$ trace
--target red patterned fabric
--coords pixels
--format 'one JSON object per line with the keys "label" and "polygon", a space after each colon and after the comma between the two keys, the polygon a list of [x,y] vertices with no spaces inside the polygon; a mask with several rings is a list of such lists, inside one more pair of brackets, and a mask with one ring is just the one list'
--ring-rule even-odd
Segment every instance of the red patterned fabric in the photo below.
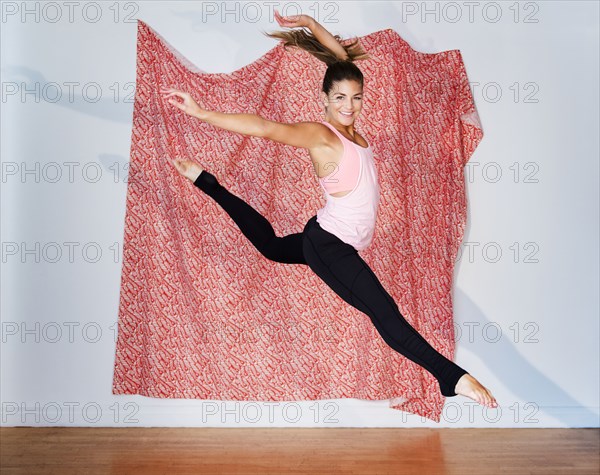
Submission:
{"label": "red patterned fabric", "polygon": [[[322,121],[325,115],[318,100],[326,65],[303,50],[276,45],[257,60],[229,74],[207,74],[193,66],[144,22],[138,21],[137,74],[124,235],[124,244],[113,394],[136,394],[159,398],[191,398],[219,400],[277,401],[349,398],[390,401],[390,407],[439,421],[444,401],[434,376],[392,349],[383,341],[368,317],[340,298],[306,266],[277,263],[262,257],[218,204],[177,173],[169,160],[176,157],[197,160],[228,189],[249,203],[271,222],[278,236],[299,232],[325,201],[306,150],[220,129],[184,114],[161,98],[160,87],[170,87],[189,92],[201,106],[212,111],[253,113],[279,122]],[[391,28],[358,37],[371,59],[356,62],[365,76],[363,110],[356,123],[357,130],[371,144],[380,180],[381,201],[373,244],[361,254],[399,306],[406,319],[441,353],[453,360],[455,347],[452,306],[453,268],[467,218],[463,167],[483,136],[459,49],[433,54],[416,52]]]}

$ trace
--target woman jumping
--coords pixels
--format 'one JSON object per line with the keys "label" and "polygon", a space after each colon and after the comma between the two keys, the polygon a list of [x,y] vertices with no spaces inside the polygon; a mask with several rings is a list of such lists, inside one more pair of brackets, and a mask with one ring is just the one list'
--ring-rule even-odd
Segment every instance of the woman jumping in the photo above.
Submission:
{"label": "woman jumping", "polygon": [[[269,221],[250,205],[224,188],[215,176],[203,169],[193,160],[171,160],[177,171],[219,204],[235,222],[241,231],[266,258],[276,262],[307,265],[346,302],[369,316],[380,335],[390,347],[427,370],[437,379],[442,396],[451,397],[460,394],[488,407],[499,406],[492,394],[465,370],[435,350],[403,317],[396,303],[358,252],[367,248],[373,239],[379,199],[379,185],[371,146],[353,127],[362,109],[363,89],[363,75],[353,61],[367,57],[357,41],[342,46],[339,36],[335,37],[309,16],[282,17],[275,11],[278,24],[285,27],[307,27],[313,35],[301,30],[273,33],[268,36],[285,40],[285,45],[293,45],[304,49],[328,65],[322,85],[321,99],[325,108],[324,120],[320,122],[281,123],[265,119],[255,114],[223,113],[202,109],[189,94],[172,88],[160,89],[168,102],[187,114],[220,128],[307,149],[325,195],[326,203],[306,224],[302,232],[278,237]],[[332,168],[333,172],[322,176],[321,172]]]}

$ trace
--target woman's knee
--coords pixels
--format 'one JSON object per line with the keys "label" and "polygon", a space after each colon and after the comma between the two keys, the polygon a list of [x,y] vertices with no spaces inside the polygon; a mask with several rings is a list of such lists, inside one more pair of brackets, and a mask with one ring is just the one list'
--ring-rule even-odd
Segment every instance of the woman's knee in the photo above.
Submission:
{"label": "woman's knee", "polygon": [[257,248],[264,257],[274,262],[291,264],[293,263],[302,264],[306,264],[301,246],[296,245],[296,244],[288,239],[275,236],[270,239],[261,245],[257,246]]}
{"label": "woman's knee", "polygon": [[268,259],[275,262],[280,262],[281,256],[280,250],[279,246],[277,242],[277,237],[272,238],[265,242],[260,244],[257,244],[256,247],[263,256]]}

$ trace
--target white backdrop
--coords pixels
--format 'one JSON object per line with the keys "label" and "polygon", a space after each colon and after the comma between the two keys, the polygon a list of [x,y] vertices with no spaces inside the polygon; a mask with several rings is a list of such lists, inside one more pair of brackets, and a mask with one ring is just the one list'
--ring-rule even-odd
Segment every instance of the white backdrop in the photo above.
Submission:
{"label": "white backdrop", "polygon": [[[2,2],[1,223],[2,261],[1,286],[1,424],[7,426],[213,426],[500,427],[598,427],[599,401],[599,97],[599,7],[597,2],[228,2],[9,2]],[[388,408],[388,401],[341,400],[272,402],[166,400],[111,394],[116,335],[126,190],[135,79],[137,18],[146,22],[193,63],[207,72],[230,72],[252,62],[277,44],[259,31],[280,29],[269,13],[274,5],[284,16],[301,12],[312,16],[336,35],[359,36],[392,27],[417,51],[433,53],[460,48],[484,129],[484,138],[466,168],[469,222],[456,266],[454,296],[458,362],[493,391],[501,407],[490,411],[462,396],[447,399],[441,424]]]}

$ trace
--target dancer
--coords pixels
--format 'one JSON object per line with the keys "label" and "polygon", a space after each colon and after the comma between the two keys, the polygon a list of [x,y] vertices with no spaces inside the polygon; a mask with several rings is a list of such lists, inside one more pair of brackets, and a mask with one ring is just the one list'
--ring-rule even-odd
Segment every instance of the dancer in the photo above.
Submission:
{"label": "dancer", "polygon": [[390,347],[426,369],[437,379],[442,395],[450,397],[460,394],[488,407],[499,406],[492,394],[465,370],[435,350],[403,317],[396,303],[358,252],[367,248],[373,239],[379,197],[379,187],[371,145],[354,128],[355,121],[361,112],[363,95],[363,74],[353,61],[367,56],[357,40],[345,45],[309,16],[281,17],[276,11],[276,18],[281,27],[307,27],[313,35],[301,30],[273,33],[268,36],[285,40],[285,45],[301,47],[328,64],[323,83],[321,99],[325,107],[324,120],[320,122],[281,123],[268,120],[255,114],[223,113],[203,109],[188,93],[170,88],[160,89],[164,99],[185,113],[220,128],[307,149],[325,195],[327,203],[306,224],[302,232],[278,237],[268,220],[248,204],[224,188],[216,177],[191,160],[171,160],[177,171],[214,200],[229,214],[241,231],[265,257],[275,262],[307,265],[346,302],[369,316],[380,335]]}

